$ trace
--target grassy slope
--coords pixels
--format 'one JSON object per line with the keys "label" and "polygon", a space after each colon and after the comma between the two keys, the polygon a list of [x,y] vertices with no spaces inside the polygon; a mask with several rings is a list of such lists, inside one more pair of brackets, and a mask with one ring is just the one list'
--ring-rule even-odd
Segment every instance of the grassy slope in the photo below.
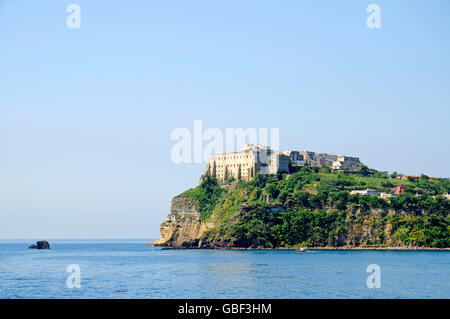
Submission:
{"label": "grassy slope", "polygon": [[[450,191],[450,181],[446,179],[438,180],[423,178],[405,181],[374,171],[368,171],[363,174],[353,174],[331,173],[320,169],[304,168],[298,172],[290,175],[258,175],[250,182],[241,181],[232,183],[225,188],[221,187],[216,180],[209,178],[198,187],[185,191],[184,195],[195,199],[199,204],[202,214],[201,221],[211,221],[217,226],[205,235],[207,240],[217,242],[226,242],[245,247],[252,246],[278,247],[283,246],[338,246],[342,245],[361,246],[407,246],[450,247],[450,201],[442,198],[442,194]],[[397,198],[388,200],[365,196],[359,197],[349,195],[350,190],[370,188],[390,192],[393,186],[406,185],[406,193]],[[283,208],[281,212],[270,212],[268,208],[279,205]]]}

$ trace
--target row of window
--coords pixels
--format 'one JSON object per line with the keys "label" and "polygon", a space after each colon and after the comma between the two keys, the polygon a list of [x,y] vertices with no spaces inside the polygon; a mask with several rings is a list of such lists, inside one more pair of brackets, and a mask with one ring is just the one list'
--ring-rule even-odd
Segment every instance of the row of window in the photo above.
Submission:
{"label": "row of window", "polygon": [[[217,170],[216,174],[219,174],[224,172],[224,170],[222,169],[218,170]],[[241,170],[241,172],[246,172],[247,170],[243,169],[245,170]],[[231,170],[231,172],[234,171],[236,170]],[[249,170],[251,169],[247,169]]]}
{"label": "row of window", "polygon": [[219,168],[224,167],[235,167],[242,166],[246,166],[248,167],[253,165],[251,164],[245,163],[243,164],[231,164],[225,165],[222,164],[220,165],[215,166]]}
{"label": "row of window", "polygon": [[239,156],[233,155],[235,156],[222,156],[216,157],[213,159],[219,160],[236,159],[240,159],[253,158],[249,155],[237,155]]}

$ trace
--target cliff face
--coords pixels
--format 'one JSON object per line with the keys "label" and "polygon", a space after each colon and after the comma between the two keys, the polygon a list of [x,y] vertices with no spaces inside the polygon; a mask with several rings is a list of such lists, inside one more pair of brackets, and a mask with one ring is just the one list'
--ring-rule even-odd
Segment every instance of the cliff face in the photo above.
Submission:
{"label": "cliff face", "polygon": [[[200,185],[186,191],[172,200],[170,212],[161,225],[161,238],[149,245],[177,247],[222,248],[238,247],[243,248],[269,248],[302,246],[313,247],[420,247],[443,248],[450,247],[450,201],[439,196],[416,196],[408,194],[389,199],[384,199],[372,196],[361,196],[351,195],[348,188],[356,187],[362,181],[369,185],[379,183],[379,178],[357,175],[356,177],[324,172],[316,172],[311,169],[304,168],[298,172],[285,177],[272,175],[257,175],[251,182],[237,181],[222,185],[207,175]],[[422,181],[414,187],[420,190],[419,186],[426,182]],[[430,183],[429,188],[439,186]],[[397,179],[385,179],[393,182]],[[428,188],[422,188],[424,193]]]}
{"label": "cliff face", "polygon": [[160,227],[161,238],[149,245],[154,246],[186,247],[197,247],[201,236],[208,228],[212,226],[210,223],[201,223],[199,220],[200,214],[197,203],[192,199],[182,195],[174,197],[171,204],[170,212],[162,223]]}
{"label": "cliff face", "polygon": [[[304,238],[295,243],[299,243],[303,241],[303,245],[311,247],[381,247],[412,248],[423,247],[423,234],[419,231],[412,230],[414,236],[410,242],[406,244],[395,232],[396,224],[389,221],[389,217],[395,217],[401,219],[416,218],[411,213],[402,211],[398,212],[386,209],[347,209],[345,213],[345,218],[340,226],[331,226],[329,230],[324,232],[314,227],[301,223],[294,223],[293,230],[301,234],[307,234]],[[220,223],[214,227],[207,230],[202,234],[198,243],[199,248],[231,248],[235,247],[246,248],[273,248],[290,246],[289,244],[281,242],[273,237],[273,233],[278,232],[280,228],[275,227],[275,231],[271,233],[270,229],[276,224],[276,220],[282,217],[285,207],[277,206],[268,208],[256,214],[244,206],[225,223]],[[324,214],[332,214],[331,211]]]}
{"label": "cliff face", "polygon": [[[160,226],[161,238],[150,244],[151,246],[205,248],[230,248],[234,247],[249,248],[263,248],[286,247],[290,244],[281,242],[273,237],[274,233],[279,232],[280,227],[274,231],[270,229],[275,225],[287,208],[281,205],[268,205],[262,210],[256,210],[250,206],[243,205],[226,221],[217,220],[215,214],[206,222],[200,222],[200,213],[197,202],[193,199],[183,195],[179,195],[172,200],[170,212]],[[416,215],[408,212],[385,209],[371,209],[363,210],[359,209],[346,209],[342,222],[338,228],[334,224],[326,233],[317,228],[300,223],[292,225],[294,234],[306,234],[303,238],[297,239],[297,243],[304,242],[307,246],[324,247],[367,247],[375,244],[379,246],[411,248],[425,246],[422,232],[415,229],[413,223],[410,230],[403,228],[402,232],[394,232],[398,227],[396,219],[400,221],[409,219],[413,221],[421,215],[427,215],[426,211]],[[409,231],[409,242],[402,240],[402,236],[406,236],[405,231]],[[303,212],[300,217],[309,214]],[[329,216],[328,212],[323,216]]]}

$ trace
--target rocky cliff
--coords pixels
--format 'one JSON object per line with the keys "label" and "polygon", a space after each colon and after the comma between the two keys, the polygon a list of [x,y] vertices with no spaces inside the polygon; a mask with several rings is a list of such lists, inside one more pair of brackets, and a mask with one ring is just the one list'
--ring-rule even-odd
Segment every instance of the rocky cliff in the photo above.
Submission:
{"label": "rocky cliff", "polygon": [[[243,205],[227,221],[203,222],[199,221],[200,215],[194,200],[179,196],[174,198],[172,202],[171,211],[161,225],[161,239],[149,244],[155,246],[201,248],[211,249],[218,248],[250,248],[255,249],[285,247],[292,246],[286,243],[274,242],[273,235],[266,231],[275,225],[277,220],[282,219],[285,207],[278,205],[270,205],[257,212],[254,208]],[[386,209],[349,209],[344,213],[345,219],[339,229],[325,232],[314,227],[303,225],[295,225],[294,227],[302,232],[307,233],[306,240],[301,246],[334,248],[343,247],[349,248],[362,247],[387,247],[409,249],[429,246],[419,244],[421,238],[424,234],[413,229],[415,239],[406,244],[395,231],[397,227],[393,219],[401,219],[416,218],[408,212],[398,212]],[[263,224],[268,228],[260,231],[255,221]],[[320,237],[319,241],[309,241],[315,237]],[[324,215],[334,214],[330,211]]]}
{"label": "rocky cliff", "polygon": [[[199,186],[186,191],[172,200],[170,212],[161,225],[161,238],[151,244],[155,246],[213,248],[273,248],[305,246],[310,247],[359,247],[450,248],[450,201],[435,193],[450,191],[450,182],[446,180],[431,181],[423,179],[418,182],[411,182],[411,192],[387,199],[373,196],[359,196],[350,194],[350,190],[362,183],[376,186],[384,182],[387,186],[379,186],[380,190],[387,191],[388,187],[386,180],[393,184],[399,182],[394,178],[383,178],[360,175],[350,176],[305,168],[297,173],[288,176],[258,175],[251,181],[233,181],[225,185],[207,176]],[[415,196],[420,191],[425,195]]]}
{"label": "rocky cliff", "polygon": [[160,229],[161,237],[162,238],[148,245],[155,246],[186,247],[197,247],[200,237],[206,230],[212,226],[210,223],[201,223],[199,220],[201,214],[198,208],[198,203],[193,199],[183,195],[179,195],[172,199],[170,210],[170,212],[161,224]]}

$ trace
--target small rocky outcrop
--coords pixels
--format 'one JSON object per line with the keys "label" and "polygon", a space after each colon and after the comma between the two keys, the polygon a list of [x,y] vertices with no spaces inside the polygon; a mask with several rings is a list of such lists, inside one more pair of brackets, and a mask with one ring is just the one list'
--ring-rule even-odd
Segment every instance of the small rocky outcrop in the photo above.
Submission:
{"label": "small rocky outcrop", "polygon": [[40,241],[37,241],[36,244],[31,245],[27,248],[32,249],[50,249],[50,246],[48,242],[44,240]]}
{"label": "small rocky outcrop", "polygon": [[184,195],[180,195],[173,198],[171,205],[170,212],[160,226],[161,239],[147,245],[151,246],[178,247],[198,247],[199,240],[204,231],[213,226],[211,223],[203,223],[199,221],[201,213],[195,200]]}

